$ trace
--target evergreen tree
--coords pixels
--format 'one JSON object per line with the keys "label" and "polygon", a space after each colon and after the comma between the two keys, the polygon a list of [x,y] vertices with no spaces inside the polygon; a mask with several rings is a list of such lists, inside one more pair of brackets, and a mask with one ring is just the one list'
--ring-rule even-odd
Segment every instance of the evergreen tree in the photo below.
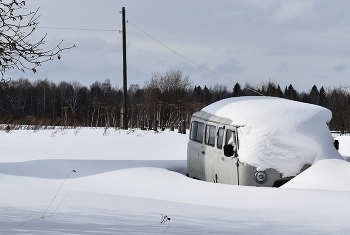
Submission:
{"label": "evergreen tree", "polygon": [[203,101],[206,103],[211,103],[211,94],[208,88],[207,87],[206,85],[203,90]]}
{"label": "evergreen tree", "polygon": [[299,95],[299,101],[305,103],[310,103],[309,99],[309,95],[307,93],[303,92]]}
{"label": "evergreen tree", "polygon": [[194,90],[193,99],[196,102],[203,102],[203,91],[201,87],[202,86],[195,86]]}
{"label": "evergreen tree", "polygon": [[315,105],[319,104],[319,95],[320,95],[316,85],[314,85],[311,90],[309,94],[309,103],[313,104],[317,104]]}
{"label": "evergreen tree", "polygon": [[319,103],[317,103],[321,106],[326,107],[326,93],[324,87],[322,86],[319,91]]}
{"label": "evergreen tree", "polygon": [[266,94],[268,96],[273,96],[273,97],[277,96],[277,90],[275,84],[273,82],[269,82],[267,85],[266,93],[264,90],[265,90],[263,85],[262,90],[261,92]]}
{"label": "evergreen tree", "polygon": [[288,89],[286,85],[284,96],[284,98],[286,98],[292,100],[297,100],[295,101],[299,100],[299,96],[297,92],[292,85],[291,83],[288,87]]}
{"label": "evergreen tree", "polygon": [[233,90],[232,96],[235,97],[243,96],[242,95],[242,90],[238,82],[237,82],[234,87]]}
{"label": "evergreen tree", "polygon": [[283,98],[283,93],[280,87],[280,85],[278,85],[277,89],[278,97]]}
{"label": "evergreen tree", "polygon": [[287,85],[284,90],[283,97],[287,99],[289,99],[289,91],[287,87]]}
{"label": "evergreen tree", "polygon": [[282,98],[283,97],[283,93],[279,85],[275,86],[277,85],[273,82],[269,81],[267,85],[266,92],[265,91],[265,86],[262,87],[261,92],[262,94],[266,94],[267,96],[280,97]]}

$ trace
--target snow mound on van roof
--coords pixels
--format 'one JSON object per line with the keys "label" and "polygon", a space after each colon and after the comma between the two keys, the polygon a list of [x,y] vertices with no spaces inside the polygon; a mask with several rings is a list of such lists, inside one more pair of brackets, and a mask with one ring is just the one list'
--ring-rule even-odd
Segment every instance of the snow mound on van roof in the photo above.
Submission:
{"label": "snow mound on van roof", "polygon": [[305,163],[311,164],[322,159],[342,159],[341,155],[337,152],[333,145],[334,140],[329,131],[327,124],[330,120],[333,114],[327,109],[319,106],[273,97],[236,97],[218,101],[202,109],[203,111],[232,120],[232,125],[240,126],[238,133],[239,137],[239,157],[240,161],[256,167],[260,170],[264,170],[268,168],[273,168],[277,170],[285,176],[293,176],[298,173]]}

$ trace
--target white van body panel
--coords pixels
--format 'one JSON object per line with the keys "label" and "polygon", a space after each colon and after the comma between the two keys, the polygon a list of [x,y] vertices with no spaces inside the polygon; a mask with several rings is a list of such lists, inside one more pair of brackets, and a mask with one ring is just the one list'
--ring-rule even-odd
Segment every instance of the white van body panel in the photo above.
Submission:
{"label": "white van body panel", "polygon": [[188,164],[188,168],[192,169],[191,170],[191,177],[193,178],[200,179],[204,179],[203,174],[203,147],[202,143],[194,142],[196,141],[191,141],[191,143],[188,143],[187,154],[188,158],[187,160]]}
{"label": "white van body panel", "polygon": [[[224,154],[223,149],[220,149],[219,153],[216,156],[217,161],[215,169],[216,178],[216,182],[221,183],[229,184],[233,184],[237,185],[238,183],[238,173],[237,169],[238,159],[237,157],[225,157]],[[237,130],[235,127],[230,126],[225,126],[225,130],[231,130],[235,132],[236,134]],[[226,133],[225,133],[224,138],[225,140],[226,134]],[[237,149],[234,150],[237,152]]]}

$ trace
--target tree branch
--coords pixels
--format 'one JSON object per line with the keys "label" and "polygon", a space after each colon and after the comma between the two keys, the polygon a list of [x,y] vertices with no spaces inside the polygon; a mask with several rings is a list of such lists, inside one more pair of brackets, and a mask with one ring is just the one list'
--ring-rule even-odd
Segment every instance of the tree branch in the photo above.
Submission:
{"label": "tree branch", "polygon": [[75,45],[67,47],[62,47],[63,39],[57,45],[50,49],[43,49],[47,35],[47,33],[37,41],[31,42],[28,40],[37,27],[40,16],[38,13],[39,12],[39,8],[34,11],[30,11],[24,13],[27,9],[25,6],[25,1],[7,0],[8,1],[0,0],[0,72],[3,77],[7,70],[16,69],[23,72],[30,70],[35,73],[38,67],[44,63],[55,59],[53,58],[61,59],[61,52],[75,47]]}

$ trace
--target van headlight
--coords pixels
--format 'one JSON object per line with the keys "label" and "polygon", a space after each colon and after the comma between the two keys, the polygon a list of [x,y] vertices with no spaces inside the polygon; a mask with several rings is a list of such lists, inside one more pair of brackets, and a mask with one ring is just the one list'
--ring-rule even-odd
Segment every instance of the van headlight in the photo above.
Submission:
{"label": "van headlight", "polygon": [[257,171],[255,174],[254,178],[257,183],[262,184],[267,180],[267,175],[265,171]]}

